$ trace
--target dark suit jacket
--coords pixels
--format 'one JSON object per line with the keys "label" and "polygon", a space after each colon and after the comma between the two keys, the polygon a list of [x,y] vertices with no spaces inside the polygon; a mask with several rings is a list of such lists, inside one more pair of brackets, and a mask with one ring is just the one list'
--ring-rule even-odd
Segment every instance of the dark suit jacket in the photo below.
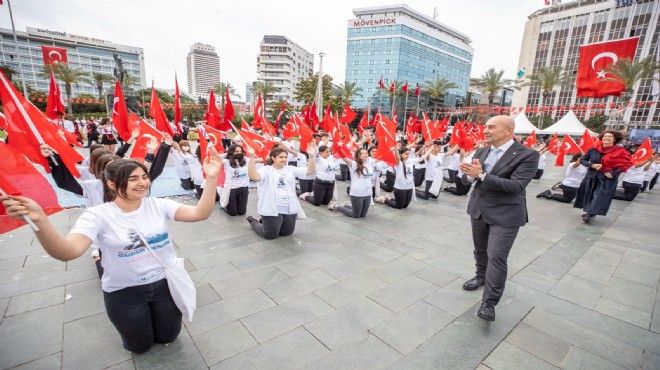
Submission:
{"label": "dark suit jacket", "polygon": [[[518,142],[514,142],[512,146],[504,153],[485,177],[483,182],[478,180],[474,181],[474,188],[469,198],[467,213],[473,218],[477,219],[481,217],[487,224],[502,226],[524,226],[528,220],[526,204],[526,195],[525,188],[537,172],[539,153],[532,149],[524,146]],[[479,148],[475,154],[474,159],[478,159],[483,166],[491,147]],[[469,183],[465,174],[462,178],[463,183]]]}

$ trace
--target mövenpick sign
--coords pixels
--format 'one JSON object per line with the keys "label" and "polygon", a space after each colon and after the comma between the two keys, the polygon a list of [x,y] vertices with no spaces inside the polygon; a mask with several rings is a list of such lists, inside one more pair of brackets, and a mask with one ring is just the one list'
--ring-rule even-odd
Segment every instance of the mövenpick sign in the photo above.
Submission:
{"label": "m\u00f6venpick sign", "polygon": [[389,25],[393,25],[397,24],[397,20],[396,16],[391,18],[371,19],[358,19],[353,21],[353,28],[368,27],[374,26]]}

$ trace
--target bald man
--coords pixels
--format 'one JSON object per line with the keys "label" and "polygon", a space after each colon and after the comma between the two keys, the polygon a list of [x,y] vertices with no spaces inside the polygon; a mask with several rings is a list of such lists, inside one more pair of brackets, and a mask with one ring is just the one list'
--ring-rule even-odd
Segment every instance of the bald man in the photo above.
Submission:
{"label": "bald man", "polygon": [[525,188],[536,174],[539,155],[537,151],[524,146],[514,139],[515,122],[510,116],[495,116],[486,122],[484,134],[486,143],[490,145],[477,150],[471,163],[461,163],[460,168],[464,174],[461,179],[465,184],[474,183],[474,189],[469,197],[467,212],[471,217],[471,221],[476,265],[476,276],[463,284],[464,290],[475,290],[485,285],[481,306],[476,316],[491,321],[495,321],[495,308],[503,293],[507,276],[507,259],[520,227],[527,223],[526,195]]}

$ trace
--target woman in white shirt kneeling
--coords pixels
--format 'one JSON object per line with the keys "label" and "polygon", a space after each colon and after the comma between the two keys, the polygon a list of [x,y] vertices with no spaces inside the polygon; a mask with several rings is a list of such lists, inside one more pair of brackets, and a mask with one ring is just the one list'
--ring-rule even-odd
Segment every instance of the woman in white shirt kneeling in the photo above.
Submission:
{"label": "woman in white shirt kneeling", "polygon": [[366,216],[372,200],[373,191],[372,184],[372,180],[374,173],[375,160],[369,157],[367,149],[362,148],[355,151],[354,160],[346,158],[342,158],[350,168],[351,176],[351,183],[349,195],[351,205],[339,205],[335,204],[328,207],[331,210],[337,210],[350,217],[357,218]]}
{"label": "woman in white shirt kneeling", "polygon": [[274,239],[278,237],[291,235],[295,229],[296,218],[301,211],[301,206],[296,195],[296,176],[310,175],[315,172],[315,144],[309,143],[307,150],[309,157],[309,167],[296,167],[288,166],[288,153],[284,148],[276,147],[271,150],[266,165],[258,170],[256,168],[253,149],[249,149],[248,175],[251,180],[257,182],[258,198],[257,210],[261,217],[260,221],[251,216],[246,218],[255,232],[266,239]]}

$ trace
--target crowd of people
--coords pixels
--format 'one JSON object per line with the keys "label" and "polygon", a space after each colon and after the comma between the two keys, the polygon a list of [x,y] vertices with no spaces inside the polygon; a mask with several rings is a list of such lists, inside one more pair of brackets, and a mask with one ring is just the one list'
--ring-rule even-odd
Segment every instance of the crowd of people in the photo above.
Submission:
{"label": "crowd of people", "polygon": [[[44,249],[55,258],[69,260],[80,257],[90,246],[99,272],[108,316],[121,336],[125,349],[138,353],[146,351],[155,343],[169,343],[177,337],[181,327],[181,313],[173,303],[162,266],[147,255],[140,255],[139,248],[152,247],[161,259],[171,261],[177,256],[167,229],[167,220],[190,222],[207,219],[217,203],[227,216],[247,216],[250,182],[256,183],[258,198],[256,212],[258,216],[248,215],[247,221],[256,234],[268,240],[295,233],[296,220],[306,217],[301,201],[355,218],[365,218],[372,204],[379,203],[397,209],[407,209],[413,200],[437,201],[441,192],[459,196],[466,195],[472,190],[467,207],[473,231],[476,276],[463,284],[466,291],[485,287],[478,317],[491,321],[495,319],[495,308],[503,292],[507,274],[507,257],[520,227],[527,222],[526,187],[532,179],[540,179],[544,172],[547,148],[544,144],[531,148],[522,145],[513,134],[515,124],[509,116],[496,116],[485,124],[484,139],[469,151],[450,145],[449,137],[426,141],[417,133],[411,143],[403,132],[396,131],[396,144],[389,149],[394,155],[395,163],[386,163],[377,156],[377,139],[370,128],[362,136],[355,134],[349,146],[353,155],[335,159],[329,134],[321,132],[302,150],[298,141],[272,138],[276,143],[264,161],[236,135],[229,135],[225,154],[219,155],[211,145],[208,153],[201,153],[201,145],[194,150],[185,135],[173,138],[166,134],[160,144],[154,138],[148,144],[146,157],[140,161],[123,159],[140,133],[136,128],[127,142],[119,142],[107,118],[61,122],[62,128],[85,132],[89,157],[77,167],[82,175],[78,180],[63,166],[57,166],[58,154],[49,146],[42,146],[42,154],[47,157],[57,186],[85,198],[87,209],[66,237],[60,234],[33,200],[22,197],[1,197],[7,213],[16,219],[27,215],[39,228],[36,234]],[[597,215],[606,215],[612,199],[634,200],[638,193],[654,187],[660,171],[660,155],[634,165],[629,152],[619,145],[623,135],[614,131],[605,131],[600,136],[602,143],[582,155],[574,155],[566,170],[566,179],[536,197],[567,203],[575,201],[575,207],[584,209],[583,221],[588,224]],[[170,155],[183,189],[193,191],[199,200],[196,206],[187,206],[174,201],[149,197],[150,184],[161,174]],[[347,202],[338,202],[336,181],[350,181]],[[619,176],[624,176],[623,189],[617,190]],[[222,169],[225,182],[217,183]],[[446,177],[443,161],[448,161]]]}

